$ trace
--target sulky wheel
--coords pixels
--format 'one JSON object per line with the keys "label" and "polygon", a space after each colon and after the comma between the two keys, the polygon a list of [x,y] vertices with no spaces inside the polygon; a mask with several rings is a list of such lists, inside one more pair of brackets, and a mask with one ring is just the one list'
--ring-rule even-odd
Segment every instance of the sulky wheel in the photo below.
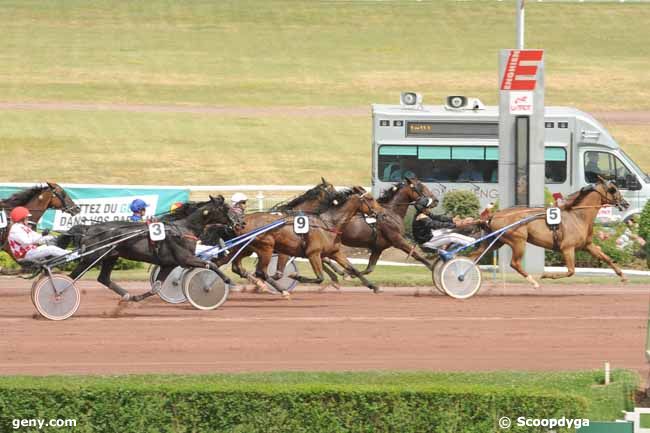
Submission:
{"label": "sulky wheel", "polygon": [[432,276],[433,284],[436,289],[442,294],[447,294],[442,288],[441,279],[440,281],[441,270],[445,263],[444,259],[438,257],[433,261]]}
{"label": "sulky wheel", "polygon": [[72,279],[64,275],[44,275],[32,285],[32,300],[38,312],[44,317],[51,320],[63,320],[72,316],[77,310],[80,304],[80,293],[74,284]]}
{"label": "sulky wheel", "polygon": [[[158,293],[159,297],[164,301],[171,304],[178,304],[188,301],[184,293],[182,285],[183,279],[183,274],[185,273],[186,269],[179,266],[173,269],[162,283],[161,289]],[[152,287],[158,276],[160,269],[157,265],[151,271],[150,279]]]}
{"label": "sulky wheel", "polygon": [[202,268],[195,268],[184,273],[182,280],[182,285],[184,294],[189,302],[197,309],[206,310],[216,309],[226,301],[229,293],[229,288],[215,271]]}
{"label": "sulky wheel", "polygon": [[[287,275],[298,274],[298,269],[292,257],[286,264],[283,273],[283,277],[277,280],[273,279],[274,283],[280,288],[287,292],[292,292],[294,288],[298,285],[298,281],[292,278]],[[277,269],[278,259],[278,254],[273,254],[267,269],[267,274],[271,279],[275,274]],[[276,289],[270,283],[268,286],[274,293],[278,293]]]}
{"label": "sulky wheel", "polygon": [[450,260],[443,265],[440,274],[440,279],[443,290],[450,296],[459,299],[466,299],[477,293],[480,288],[482,279],[480,270],[469,257],[457,257]]}

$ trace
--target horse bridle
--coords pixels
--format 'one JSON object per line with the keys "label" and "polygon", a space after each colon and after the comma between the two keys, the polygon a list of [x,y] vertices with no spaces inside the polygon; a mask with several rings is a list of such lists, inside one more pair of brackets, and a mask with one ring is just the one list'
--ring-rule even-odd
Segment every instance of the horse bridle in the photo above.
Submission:
{"label": "horse bridle", "polygon": [[66,203],[65,197],[58,191],[56,187],[49,186],[50,192],[61,202],[62,206],[63,206],[61,210],[66,213],[71,213],[70,211],[74,210],[76,206],[76,204],[68,205]]}
{"label": "horse bridle", "polygon": [[368,215],[373,217],[377,217],[378,216],[366,197],[369,193],[368,191],[364,192],[364,193],[359,195],[359,196],[361,200],[368,208],[370,212]]}

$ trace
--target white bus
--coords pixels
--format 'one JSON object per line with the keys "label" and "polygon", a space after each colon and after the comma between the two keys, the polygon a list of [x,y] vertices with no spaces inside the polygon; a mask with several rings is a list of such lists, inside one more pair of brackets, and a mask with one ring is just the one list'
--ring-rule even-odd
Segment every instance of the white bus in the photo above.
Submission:
{"label": "white bus", "polygon": [[[447,106],[372,105],[373,124],[372,147],[372,192],[376,195],[407,174],[414,174],[441,198],[446,191],[457,189],[475,190],[483,207],[498,199],[498,169],[499,151],[498,128],[498,106],[483,107],[479,109],[452,109]],[[608,212],[613,212],[612,218],[626,219],[641,212],[650,194],[650,178],[621,148],[602,125],[587,113],[569,107],[545,107],[545,184],[552,193],[559,192],[565,196],[596,180],[596,175],[615,180],[631,207],[623,214],[610,208],[601,215],[606,218]]]}

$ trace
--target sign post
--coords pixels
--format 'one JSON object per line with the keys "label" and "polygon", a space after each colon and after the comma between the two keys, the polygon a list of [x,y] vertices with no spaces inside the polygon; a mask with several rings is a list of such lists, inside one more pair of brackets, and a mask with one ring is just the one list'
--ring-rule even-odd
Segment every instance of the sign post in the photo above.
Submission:
{"label": "sign post", "polygon": [[[503,209],[513,206],[544,206],[545,163],[544,158],[544,73],[543,50],[502,49],[500,53],[499,91],[500,95],[499,116],[499,207]],[[543,272],[544,260],[544,252],[542,248],[528,245],[524,262],[527,272],[537,273]],[[510,260],[510,252],[504,253],[500,254],[500,269],[507,270]]]}

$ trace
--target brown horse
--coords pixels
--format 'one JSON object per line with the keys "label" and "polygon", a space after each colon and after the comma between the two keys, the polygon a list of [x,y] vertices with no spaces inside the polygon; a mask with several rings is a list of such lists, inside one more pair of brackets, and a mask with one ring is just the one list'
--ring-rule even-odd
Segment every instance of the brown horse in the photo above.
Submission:
{"label": "brown horse", "polygon": [[[511,266],[536,288],[540,288],[536,280],[523,269],[522,262],[527,242],[550,250],[555,249],[562,253],[568,272],[564,273],[544,273],[541,277],[555,279],[573,276],[575,272],[575,250],[585,250],[594,257],[604,261],[625,281],[622,271],[598,246],[592,243],[593,228],[594,220],[600,208],[606,205],[613,205],[622,210],[629,206],[613,182],[600,179],[597,184],[587,186],[570,196],[567,202],[561,209],[561,221],[556,236],[547,224],[544,215],[527,223],[515,227],[507,231],[492,248],[498,248],[504,244],[510,245],[512,252]],[[496,212],[482,225],[489,232],[493,232],[527,217],[546,213],[544,208],[520,208],[515,207]],[[483,248],[472,255],[481,254]]]}
{"label": "brown horse", "polygon": [[383,192],[377,201],[385,211],[377,214],[376,223],[369,224],[366,219],[358,215],[354,216],[343,228],[342,241],[345,246],[367,248],[371,253],[367,267],[362,273],[366,275],[373,271],[379,258],[384,250],[390,247],[398,248],[422,263],[432,270],[432,264],[418,252],[414,248],[404,235],[404,219],[409,206],[422,197],[431,198],[431,206],[437,206],[438,200],[434,194],[421,182],[416,178],[406,178],[403,182],[397,183]]}
{"label": "brown horse", "polygon": [[[309,232],[303,235],[295,234],[293,226],[294,217],[286,214],[262,213],[251,214],[246,217],[246,229],[237,234],[243,234],[283,217],[288,224],[260,235],[248,246],[259,256],[255,276],[270,284],[285,296],[289,295],[276,285],[273,279],[267,275],[266,270],[274,251],[287,256],[307,257],[317,278],[311,278],[295,275],[290,276],[301,283],[323,283],[323,272],[322,257],[331,257],[352,275],[357,276],[368,287],[377,293],[380,289],[363,277],[359,271],[354,268],[340,250],[342,229],[356,213],[374,214],[381,209],[372,196],[359,186],[349,190],[337,192],[332,200],[322,205],[314,211],[319,215],[307,215],[311,224]],[[233,262],[233,271],[244,278],[249,278],[249,274],[241,265],[241,257],[237,257]],[[227,257],[221,260],[227,261]]]}
{"label": "brown horse", "polygon": [[[48,182],[44,185],[40,185],[17,192],[8,198],[0,201],[0,210],[4,210],[7,216],[13,208],[20,206],[26,207],[30,211],[31,215],[30,220],[37,224],[47,209],[57,209],[73,215],[80,213],[80,208],[75,204],[62,187],[55,183]],[[8,229],[0,229],[0,245],[2,245],[2,249],[11,255],[6,238],[9,231]]]}

